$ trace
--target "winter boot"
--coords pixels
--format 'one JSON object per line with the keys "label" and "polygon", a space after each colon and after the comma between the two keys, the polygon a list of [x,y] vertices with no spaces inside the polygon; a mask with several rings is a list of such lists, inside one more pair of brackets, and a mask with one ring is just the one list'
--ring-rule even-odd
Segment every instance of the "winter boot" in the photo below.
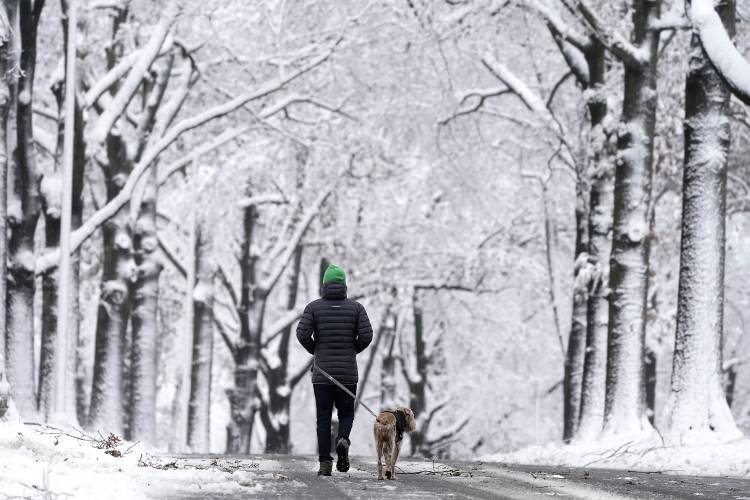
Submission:
{"label": "winter boot", "polygon": [[332,474],[332,460],[330,461],[320,461],[320,465],[319,470],[317,474],[319,476],[331,476]]}
{"label": "winter boot", "polygon": [[346,472],[350,469],[349,457],[349,453],[350,440],[344,437],[340,437],[337,442],[336,451],[338,456],[336,466],[337,470],[341,472]]}

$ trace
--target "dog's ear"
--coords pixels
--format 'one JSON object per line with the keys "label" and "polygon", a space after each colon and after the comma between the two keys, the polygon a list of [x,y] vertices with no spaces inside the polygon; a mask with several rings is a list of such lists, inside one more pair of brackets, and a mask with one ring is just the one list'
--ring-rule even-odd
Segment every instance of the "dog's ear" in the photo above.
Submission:
{"label": "dog's ear", "polygon": [[404,407],[402,409],[406,417],[407,422],[407,426],[406,431],[409,432],[416,430],[416,420],[415,416],[413,412],[410,408]]}

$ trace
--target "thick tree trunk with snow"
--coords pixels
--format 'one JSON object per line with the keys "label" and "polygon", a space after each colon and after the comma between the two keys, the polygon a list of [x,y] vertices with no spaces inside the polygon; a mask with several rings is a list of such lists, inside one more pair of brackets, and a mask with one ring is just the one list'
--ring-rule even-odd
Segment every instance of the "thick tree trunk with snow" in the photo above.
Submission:
{"label": "thick tree trunk with snow", "polygon": [[[662,433],[672,442],[683,444],[729,440],[740,436],[725,397],[722,385],[722,355],[727,156],[730,142],[729,106],[730,92],[703,52],[698,35],[693,35],[690,46],[690,62],[685,95],[685,152],[683,186],[682,232],[678,297],[677,322],[670,394]],[[716,8],[730,37],[734,35],[735,5],[733,0],[723,0]]]}
{"label": "thick tree trunk with snow", "polygon": [[602,429],[605,402],[607,343],[609,316],[609,262],[611,243],[609,239],[612,221],[613,195],[613,152],[607,120],[608,107],[604,88],[605,78],[605,49],[595,37],[591,37],[591,46],[586,55],[589,71],[589,87],[591,92],[587,104],[591,126],[589,146],[591,156],[589,160],[590,200],[587,225],[589,236],[587,254],[589,266],[589,291],[587,299],[586,341],[579,424],[575,439],[584,440],[594,439]]}
{"label": "thick tree trunk with snow", "polygon": [[40,198],[38,189],[41,173],[36,161],[33,139],[33,87],[36,58],[36,35],[40,3],[35,4],[33,10],[30,0],[21,0],[19,12],[21,44],[20,71],[18,83],[15,131],[16,137],[13,172],[8,203],[8,222],[11,232],[8,248],[7,324],[6,337],[6,366],[13,397],[19,412],[22,416],[29,417],[36,414],[34,359],[34,305],[35,283],[34,239],[41,208]]}
{"label": "thick tree trunk with snow", "polygon": [[576,199],[576,235],[573,296],[573,302],[571,316],[571,328],[566,353],[564,372],[563,392],[564,396],[563,440],[568,443],[576,431],[579,420],[586,336],[588,284],[588,258],[587,254],[588,246],[587,226],[588,212],[588,191],[584,186],[586,182],[582,172],[579,176]]}
{"label": "thick tree trunk with snow", "polygon": [[158,240],[156,232],[157,200],[157,168],[154,164],[148,176],[142,198],[138,217],[135,224],[133,243],[134,247],[135,273],[135,282],[133,286],[132,339],[130,355],[130,386],[129,423],[128,427],[129,439],[150,443],[155,443],[155,430],[157,363],[157,346],[158,326],[157,321],[159,286],[159,276],[163,267],[158,255]]}
{"label": "thick tree trunk with snow", "polygon": [[230,404],[230,422],[227,427],[227,453],[249,453],[254,418],[257,410],[255,399],[260,355],[260,336],[265,305],[265,298],[260,292],[257,281],[256,270],[257,257],[253,244],[253,235],[258,213],[255,204],[245,208],[243,217],[244,235],[242,245],[241,267],[242,281],[239,309],[240,327],[240,338],[234,353],[234,386],[227,391]]}
{"label": "thick tree trunk with snow", "polygon": [[[292,331],[291,324],[282,331],[276,354],[277,358],[274,362],[277,366],[269,366],[265,377],[269,388],[268,400],[261,415],[266,431],[265,453],[291,453],[290,428],[290,410],[292,390],[298,380],[290,380],[288,371],[289,365],[289,348]],[[297,299],[302,257],[302,246],[296,249],[293,263],[288,277],[287,290],[287,309],[292,310],[297,307]]]}
{"label": "thick tree trunk with snow", "polygon": [[[96,329],[95,352],[89,424],[92,429],[122,434],[124,427],[124,370],[126,338],[131,302],[131,291],[135,270],[133,259],[130,219],[127,205],[103,226],[103,270]],[[107,200],[113,199],[121,189],[130,170],[131,164],[127,158],[125,145],[119,136],[112,134],[107,138],[108,164],[103,166],[107,181]]]}
{"label": "thick tree trunk with snow", "polygon": [[193,291],[193,339],[191,373],[191,382],[188,411],[187,443],[192,452],[208,452],[210,444],[210,412],[213,350],[214,294],[214,280],[216,273],[216,268],[211,250],[212,241],[205,225],[200,225],[196,237],[195,262],[195,273],[196,281]]}
{"label": "thick tree trunk with snow", "polygon": [[611,294],[604,432],[608,435],[620,439],[650,431],[651,427],[645,415],[644,376],[644,347],[649,260],[648,249],[649,227],[648,211],[651,199],[653,144],[657,98],[656,87],[656,72],[659,32],[648,28],[650,23],[658,18],[661,2],[652,0],[634,0],[632,41],[646,56],[638,61],[625,61],[625,81],[622,120],[619,132],[615,174],[612,253],[610,267]]}

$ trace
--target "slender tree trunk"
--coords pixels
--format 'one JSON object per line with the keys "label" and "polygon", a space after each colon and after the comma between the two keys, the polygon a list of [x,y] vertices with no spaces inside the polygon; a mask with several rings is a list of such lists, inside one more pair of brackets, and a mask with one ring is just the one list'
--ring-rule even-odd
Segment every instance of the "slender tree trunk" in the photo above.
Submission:
{"label": "slender tree trunk", "polygon": [[234,386],[227,391],[230,403],[230,422],[227,427],[227,452],[248,454],[250,450],[253,423],[256,411],[255,394],[258,373],[260,349],[260,335],[265,304],[265,297],[262,297],[257,285],[256,268],[257,257],[253,248],[253,234],[258,215],[257,209],[253,204],[245,208],[243,220],[244,233],[241,262],[242,285],[239,311],[240,323],[240,339],[235,352]]}
{"label": "slender tree trunk", "polygon": [[31,0],[21,0],[19,13],[21,42],[20,71],[17,96],[15,168],[8,210],[8,222],[11,232],[8,248],[8,278],[6,347],[7,351],[6,365],[13,396],[21,416],[29,417],[36,414],[36,401],[34,363],[34,324],[35,260],[34,253],[35,233],[41,207],[39,192],[41,173],[35,158],[33,138],[33,87],[36,57],[36,34],[40,4],[35,4],[32,10]]}
{"label": "slender tree trunk", "polygon": [[648,212],[651,199],[653,144],[657,98],[656,85],[659,32],[648,28],[651,22],[658,18],[661,4],[661,0],[634,0],[632,43],[648,54],[647,60],[640,62],[625,62],[625,80],[622,122],[618,138],[614,194],[613,239],[610,269],[611,296],[604,430],[606,434],[623,438],[649,432],[651,427],[645,414],[644,374],[644,348],[649,260],[648,250],[649,224]]}
{"label": "slender tree trunk", "polygon": [[[17,2],[13,0],[7,0],[0,10],[0,297],[7,297],[7,265],[8,245],[7,232],[8,172],[12,165],[9,136],[13,129],[9,126],[9,122],[12,117],[11,110],[15,105],[15,73],[12,69],[15,65],[12,21],[17,11]],[[4,299],[0,303],[0,408],[0,419],[4,416],[10,404],[9,386],[7,382],[6,361],[6,342],[7,304]]]}
{"label": "slender tree trunk", "polygon": [[155,443],[155,429],[157,364],[158,308],[159,276],[163,266],[158,256],[158,240],[156,232],[157,192],[157,168],[154,164],[151,168],[141,201],[140,211],[135,226],[133,243],[136,268],[136,277],[133,289],[132,334],[130,373],[129,438],[147,443]]}
{"label": "slender tree trunk", "polygon": [[397,316],[393,316],[396,320],[394,323],[393,328],[387,327],[383,329],[384,342],[387,347],[382,359],[381,374],[381,385],[380,402],[381,408],[393,408],[396,404],[396,356],[394,351],[396,342],[397,327]]}
{"label": "slender tree trunk", "polygon": [[[357,401],[363,399],[367,386],[374,362],[380,351],[380,346],[384,338],[389,338],[393,337],[396,329],[397,319],[394,311],[392,311],[394,303],[388,302],[385,308],[380,326],[370,349],[370,355],[363,374],[359,382],[357,397]],[[396,290],[394,287],[391,292],[393,300],[396,301]],[[360,405],[355,403],[354,414],[356,414]]]}
{"label": "slender tree trunk", "polygon": [[[414,326],[414,341],[416,368],[416,376],[412,378],[407,377],[410,393],[410,407],[417,416],[424,414],[427,404],[426,388],[428,377],[428,361],[424,336],[423,310],[415,291],[412,300],[412,307]],[[410,433],[411,455],[420,454],[424,455],[430,453],[426,448],[426,436],[429,429],[428,420],[420,419],[420,425],[414,432]],[[404,374],[408,374],[407,369]]]}
{"label": "slender tree trunk", "polygon": [[581,394],[586,337],[586,333],[588,282],[588,269],[587,204],[588,190],[584,186],[587,182],[580,173],[577,190],[576,223],[576,235],[573,298],[571,318],[571,328],[566,353],[564,372],[564,399],[563,440],[568,443],[572,438],[578,426],[581,398]]}
{"label": "slender tree trunk", "polygon": [[213,349],[214,293],[214,281],[216,270],[211,250],[212,242],[205,225],[199,225],[196,239],[195,260],[195,271],[196,281],[193,291],[193,340],[190,396],[188,410],[188,430],[187,443],[192,452],[208,452],[210,445],[210,415]]}
{"label": "slender tree trunk", "polygon": [[[292,389],[288,375],[289,357],[289,348],[292,331],[291,324],[282,333],[277,352],[278,364],[276,368],[271,367],[266,378],[269,389],[269,398],[268,405],[263,418],[267,438],[265,450],[266,453],[281,453],[285,454],[291,452],[290,430],[290,409]],[[299,246],[295,253],[293,265],[288,277],[287,296],[287,310],[293,310],[296,306],[303,247]]]}
{"label": "slender tree trunk", "polygon": [[[682,232],[676,332],[670,395],[667,405],[664,433],[668,439],[679,444],[729,440],[740,436],[725,397],[722,385],[722,355],[727,155],[730,143],[729,107],[730,91],[704,54],[697,36],[693,35],[690,46],[690,64],[686,83],[685,106],[685,152],[683,186]],[[723,0],[716,8],[729,35],[734,36],[735,4],[733,0]]]}
{"label": "slender tree trunk", "polygon": [[590,119],[590,149],[593,155],[590,161],[590,198],[588,220],[589,291],[587,299],[586,342],[579,425],[576,439],[586,441],[594,439],[602,429],[605,402],[606,382],[607,341],[609,318],[609,261],[611,244],[609,236],[612,227],[613,189],[613,150],[610,146],[611,139],[607,121],[607,100],[604,94],[605,72],[605,49],[595,37],[591,37],[591,47],[586,54],[589,70],[589,89],[593,92],[587,103]]}
{"label": "slender tree trunk", "polygon": [[[56,268],[45,273],[42,278],[42,335],[40,351],[38,407],[45,419],[49,418],[55,392],[54,372],[56,360],[55,354],[57,327],[58,277]],[[65,78],[63,74],[61,78],[53,83],[52,88],[58,107],[57,149],[55,155],[55,171],[46,175],[42,182],[41,192],[45,219],[45,245],[47,249],[54,249],[59,246],[60,236],[60,221],[62,197],[62,160],[64,136],[64,118]],[[78,359],[79,315],[79,254],[77,250],[71,262],[70,288],[71,296],[69,312],[69,333],[76,342],[69,342],[65,359],[71,373],[76,373],[76,378],[67,379],[66,399],[71,402],[76,401],[76,414],[79,419],[84,416],[78,410],[79,391],[78,372],[82,367],[77,364],[83,361]],[[76,99],[74,118],[74,165],[72,195],[72,229],[79,227],[82,219],[83,203],[82,195],[85,164],[85,144],[83,136],[83,119],[80,104]],[[67,19],[63,18],[63,37],[67,44]],[[63,2],[63,9],[67,8],[67,2]]]}

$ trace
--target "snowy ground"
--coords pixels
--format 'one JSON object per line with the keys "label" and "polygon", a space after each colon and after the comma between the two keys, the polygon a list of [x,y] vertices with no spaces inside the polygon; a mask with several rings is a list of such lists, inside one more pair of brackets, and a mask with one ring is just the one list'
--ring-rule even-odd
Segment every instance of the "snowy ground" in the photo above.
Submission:
{"label": "snowy ground", "polygon": [[583,445],[554,443],[541,446],[532,446],[509,453],[502,453],[483,457],[483,460],[502,463],[579,467],[584,468],[604,468],[686,475],[721,476],[744,478],[750,478],[750,439],[744,438],[723,444],[695,446],[664,446],[658,436],[639,442],[628,442],[616,445],[590,444]]}
{"label": "snowy ground", "polygon": [[[443,463],[405,458],[398,463],[398,481],[378,481],[375,477],[375,465],[373,457],[353,457],[351,471],[344,474],[336,472],[329,478],[316,478],[317,461],[312,457],[286,456],[241,457],[206,455],[157,455],[147,453],[142,446],[119,442],[106,436],[88,436],[77,430],[4,422],[0,426],[0,499],[149,499],[172,500],[271,498],[336,498],[371,499],[413,498],[490,499],[500,498],[517,499],[552,496],[590,500],[609,500],[629,498],[663,499],[704,497],[750,500],[750,481],[741,479],[689,477],[613,470],[534,466],[500,465],[479,462]],[[731,444],[726,456],[710,455],[715,462],[725,464],[735,457],[734,472],[740,476],[749,453],[741,450],[748,442]],[[635,464],[636,450],[622,451],[591,458],[600,460],[588,466],[624,466],[626,458]],[[549,447],[521,451],[514,458],[528,462],[533,457],[564,461],[563,451]],[[666,463],[668,450],[643,450]],[[508,459],[509,455],[494,458]]]}
{"label": "snowy ground", "polygon": [[7,422],[1,422],[0,430],[0,498],[62,499],[73,498],[89,499],[104,498],[108,500],[150,498],[166,498],[173,491],[186,486],[218,493],[246,493],[252,489],[242,484],[242,474],[216,468],[178,470],[172,465],[147,454],[141,445],[135,445],[84,435],[81,431]]}

